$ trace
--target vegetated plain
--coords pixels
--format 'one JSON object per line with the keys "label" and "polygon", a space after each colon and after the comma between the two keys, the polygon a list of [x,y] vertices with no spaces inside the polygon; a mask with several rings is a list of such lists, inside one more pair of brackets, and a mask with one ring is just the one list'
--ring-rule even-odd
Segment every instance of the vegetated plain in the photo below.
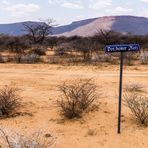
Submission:
{"label": "vegetated plain", "polygon": [[[3,35],[0,36],[0,42],[2,43],[0,47],[1,51],[0,56],[0,75],[1,79],[0,84],[0,130],[7,129],[15,133],[18,133],[27,137],[32,133],[42,130],[44,134],[44,138],[54,137],[57,148],[94,148],[98,147],[107,148],[111,147],[116,148],[140,148],[144,148],[148,147],[148,129],[146,125],[148,121],[144,119],[145,125],[140,123],[131,113],[130,109],[125,106],[123,100],[121,127],[121,134],[117,135],[117,122],[118,100],[119,78],[119,54],[105,54],[103,50],[102,50],[106,45],[118,43],[139,43],[141,46],[141,51],[136,53],[124,53],[123,91],[127,92],[127,89],[132,94],[133,92],[140,93],[140,95],[148,95],[148,67],[147,36],[138,36],[128,35],[126,36],[113,31],[104,31],[100,30],[100,33],[92,37],[80,37],[76,36],[68,38],[64,37],[49,37],[51,26],[47,26],[47,24],[38,24],[32,25],[27,27],[28,35],[18,37]],[[73,84],[80,80],[91,80],[94,84],[92,84],[98,95],[95,98],[92,105],[89,109],[82,112],[83,106],[82,101],[77,103],[77,94],[73,92],[78,91],[80,98],[84,100],[83,96],[89,95],[90,86],[82,87],[81,92]],[[70,120],[61,115],[61,111],[59,105],[59,100],[64,99],[58,86],[66,87],[66,91],[70,97],[65,96],[70,106],[67,107],[74,107],[70,102],[69,98],[73,97],[72,102],[74,105],[76,100],[77,109],[80,109],[81,117],[79,118],[72,118],[75,116],[70,116]],[[19,108],[15,108],[15,113],[13,114],[12,107],[10,111],[5,110],[7,105],[8,105],[5,96],[14,98],[15,94],[3,91],[5,87],[11,88],[12,87],[19,89],[19,96],[15,97],[21,99]],[[71,88],[67,92],[68,85],[60,85],[65,83],[64,82],[72,83]],[[147,106],[144,105],[145,113],[147,113]],[[66,102],[61,102],[65,109],[64,103]],[[34,145],[34,140],[30,142]],[[131,105],[131,99],[128,105]],[[71,108],[66,108],[67,109],[71,111]],[[29,27],[33,27],[31,31]],[[6,143],[9,139],[5,139]],[[70,95],[71,91],[73,96]],[[20,145],[19,141],[16,142]],[[138,105],[142,105],[140,102]],[[45,148],[47,147],[39,146]]]}
{"label": "vegetated plain", "polygon": [[[131,148],[146,148],[148,145],[148,129],[140,125],[133,117],[130,112],[130,110],[123,106],[122,111],[121,135],[117,135],[117,117],[118,97],[119,75],[119,65],[104,64],[99,66],[68,66],[45,64],[0,64],[0,75],[1,79],[0,84],[1,88],[5,85],[13,86],[19,88],[22,99],[23,105],[17,112],[22,112],[17,116],[0,120],[1,127],[4,127],[23,134],[28,135],[34,131],[43,130],[46,134],[50,133],[57,138],[56,148],[81,148],[83,147],[88,148],[94,148],[98,147],[107,148],[111,147],[118,148]],[[68,120],[58,114],[57,99],[60,98],[60,93],[57,88],[57,86],[65,81],[68,81],[80,79],[90,79],[91,77],[97,86],[98,98],[94,103],[98,108],[83,115],[82,118]],[[147,65],[137,65],[133,66],[125,66],[124,69],[123,86],[124,88],[129,84],[135,83],[142,84],[144,91],[148,92],[148,74]]]}

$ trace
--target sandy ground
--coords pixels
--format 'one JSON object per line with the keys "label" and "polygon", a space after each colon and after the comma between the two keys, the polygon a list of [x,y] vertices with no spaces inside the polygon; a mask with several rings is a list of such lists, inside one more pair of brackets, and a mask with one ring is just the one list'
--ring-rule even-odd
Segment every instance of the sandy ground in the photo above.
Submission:
{"label": "sandy ground", "polygon": [[[130,113],[130,111],[123,105],[122,112],[122,128],[121,130],[122,134],[118,135],[117,132],[117,115],[118,99],[119,67],[118,65],[114,66],[107,65],[103,66],[75,66],[67,67],[69,66],[46,65],[40,64],[36,65],[2,64],[0,66],[0,78],[1,76],[0,86],[9,85],[15,86],[21,89],[20,95],[22,96],[23,108],[18,111],[26,112],[27,114],[23,116],[18,116],[13,118],[5,119],[0,119],[0,125],[10,129],[24,133],[30,133],[34,131],[43,130],[47,133],[52,133],[57,139],[57,143],[56,148],[148,148],[148,128],[141,127],[135,120]],[[59,115],[57,106],[56,102],[60,94],[57,89],[57,85],[61,84],[63,81],[68,80],[84,79],[87,78],[93,78],[94,82],[97,84],[98,88],[99,97],[95,104],[99,104],[99,109],[88,113],[84,114],[83,118],[75,120],[69,121],[65,120]],[[125,87],[127,84],[134,83],[138,83],[143,85],[146,91],[148,91],[148,66],[140,66],[136,67],[132,66],[133,67],[125,67],[124,70],[123,86]]]}

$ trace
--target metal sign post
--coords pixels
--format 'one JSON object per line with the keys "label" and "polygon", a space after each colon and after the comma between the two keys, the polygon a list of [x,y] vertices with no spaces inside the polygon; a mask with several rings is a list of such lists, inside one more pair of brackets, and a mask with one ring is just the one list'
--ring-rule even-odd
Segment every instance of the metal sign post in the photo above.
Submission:
{"label": "metal sign post", "polygon": [[119,99],[118,112],[118,134],[120,134],[120,130],[121,128],[120,129],[121,125],[121,109],[122,105],[121,107],[122,101],[122,85],[123,71],[123,52],[120,52],[120,77],[119,90]]}
{"label": "metal sign post", "polygon": [[105,52],[108,53],[120,52],[120,75],[119,90],[119,97],[118,112],[118,124],[117,133],[120,134],[121,130],[121,116],[122,100],[122,86],[123,70],[123,56],[124,52],[135,51],[139,51],[140,49],[140,48],[139,44],[126,44],[128,45],[122,44],[124,45],[107,45],[105,48]]}

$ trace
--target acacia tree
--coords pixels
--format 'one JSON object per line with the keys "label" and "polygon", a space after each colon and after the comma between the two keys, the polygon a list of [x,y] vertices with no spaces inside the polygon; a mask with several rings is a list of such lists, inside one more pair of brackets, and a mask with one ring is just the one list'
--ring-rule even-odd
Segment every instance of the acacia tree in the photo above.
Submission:
{"label": "acacia tree", "polygon": [[18,54],[23,53],[25,52],[23,51],[29,47],[29,44],[26,38],[24,37],[26,36],[19,37],[15,37],[7,36],[9,37],[5,38],[6,39],[5,42],[5,46],[12,52],[14,52]]}
{"label": "acacia tree", "polygon": [[52,50],[53,49],[55,45],[56,46],[58,44],[59,38],[55,36],[51,36],[47,38],[46,39],[45,45],[49,46]]}
{"label": "acacia tree", "polygon": [[104,30],[100,29],[96,34],[96,37],[98,37],[99,42],[104,45],[111,44],[122,43],[123,41],[122,37],[123,39],[123,35],[121,33],[109,30]]}
{"label": "acacia tree", "polygon": [[95,45],[91,37],[87,37],[85,38],[81,38],[77,40],[74,42],[73,43],[73,48],[82,53],[84,61],[89,61],[91,59],[93,50],[95,49]]}
{"label": "acacia tree", "polygon": [[29,38],[33,44],[42,44],[47,36],[51,34],[52,34],[52,30],[54,25],[53,26],[54,21],[53,19],[49,19],[41,22],[31,22],[22,24],[24,25],[25,32],[26,31]]}

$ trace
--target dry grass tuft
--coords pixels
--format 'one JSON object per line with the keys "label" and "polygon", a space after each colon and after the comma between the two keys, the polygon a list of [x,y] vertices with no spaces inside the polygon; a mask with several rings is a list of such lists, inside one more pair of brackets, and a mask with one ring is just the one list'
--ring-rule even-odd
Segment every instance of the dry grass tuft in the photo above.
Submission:
{"label": "dry grass tuft", "polygon": [[41,131],[33,133],[32,135],[28,137],[17,133],[13,132],[10,130],[4,128],[2,129],[1,127],[0,132],[0,144],[2,147],[13,148],[54,148],[56,144],[56,140],[50,133],[50,137],[47,137],[43,135],[45,133]]}

